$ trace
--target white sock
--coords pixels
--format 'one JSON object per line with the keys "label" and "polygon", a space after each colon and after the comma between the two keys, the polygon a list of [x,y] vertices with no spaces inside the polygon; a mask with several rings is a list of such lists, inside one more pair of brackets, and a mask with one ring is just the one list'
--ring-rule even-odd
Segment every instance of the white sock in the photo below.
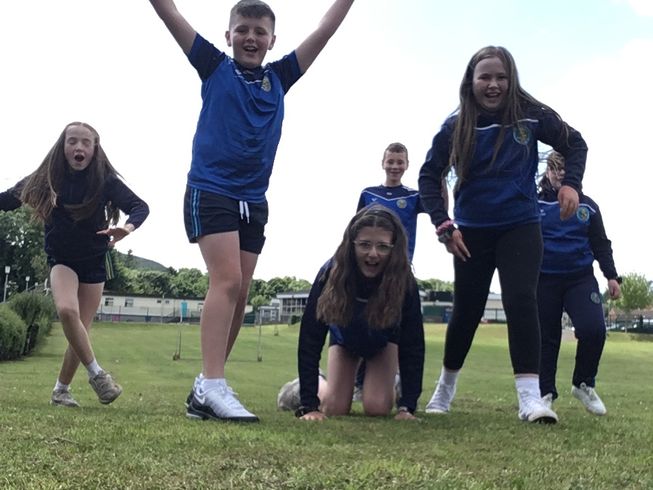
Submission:
{"label": "white sock", "polygon": [[441,372],[440,377],[438,383],[442,383],[443,385],[452,386],[456,386],[458,375],[459,377],[460,370],[452,371],[454,370],[449,370],[443,366]]}
{"label": "white sock", "polygon": [[515,385],[518,393],[526,392],[540,399],[539,377],[527,376],[515,376]]}
{"label": "white sock", "polygon": [[89,378],[93,378],[99,374],[103,371],[102,369],[97,362],[95,358],[89,365],[85,366],[87,370],[89,377]]}
{"label": "white sock", "polygon": [[58,378],[54,387],[53,391],[69,391],[70,385],[68,384],[64,384],[59,381],[59,379]]}
{"label": "white sock", "polygon": [[201,392],[205,392],[209,390],[226,386],[226,382],[225,378],[208,378],[202,377],[199,381],[199,387]]}

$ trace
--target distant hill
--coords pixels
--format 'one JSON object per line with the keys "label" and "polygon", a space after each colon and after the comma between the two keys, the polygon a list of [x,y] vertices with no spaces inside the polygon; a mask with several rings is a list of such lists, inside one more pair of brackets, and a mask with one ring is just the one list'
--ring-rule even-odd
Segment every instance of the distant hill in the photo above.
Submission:
{"label": "distant hill", "polygon": [[161,272],[167,272],[169,268],[155,261],[133,255],[124,254],[114,249],[115,254],[122,263],[126,265],[129,264],[128,267],[132,269],[139,270],[143,270]]}

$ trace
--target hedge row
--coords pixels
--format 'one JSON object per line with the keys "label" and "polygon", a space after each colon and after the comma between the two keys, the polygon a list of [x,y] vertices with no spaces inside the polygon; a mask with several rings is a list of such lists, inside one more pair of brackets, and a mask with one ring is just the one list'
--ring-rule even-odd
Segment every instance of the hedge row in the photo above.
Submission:
{"label": "hedge row", "polygon": [[9,302],[0,305],[0,361],[16,359],[31,352],[51,330],[55,309],[51,298],[31,293],[21,293],[12,297]]}

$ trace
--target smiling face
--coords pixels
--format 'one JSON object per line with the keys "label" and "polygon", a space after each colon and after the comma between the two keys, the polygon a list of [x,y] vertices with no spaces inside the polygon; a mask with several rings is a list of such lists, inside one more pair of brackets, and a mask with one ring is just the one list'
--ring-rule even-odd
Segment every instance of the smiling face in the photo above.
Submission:
{"label": "smiling face", "polygon": [[384,271],[392,252],[393,244],[393,235],[391,231],[377,227],[362,227],[354,240],[355,256],[357,265],[359,270],[364,277],[372,279],[380,276]]}
{"label": "smiling face", "polygon": [[241,15],[235,15],[231,24],[230,30],[225,33],[226,40],[228,46],[233,48],[233,57],[242,66],[252,69],[261,66],[268,51],[273,48],[276,37],[274,34],[274,24],[271,18],[266,16],[259,18],[249,17],[245,17]]}
{"label": "smiling face", "polygon": [[65,157],[70,167],[76,171],[81,171],[87,168],[91,162],[95,154],[96,144],[96,135],[89,129],[80,125],[71,125],[65,130],[64,152]]}
{"label": "smiling face", "polygon": [[386,174],[386,180],[385,185],[389,187],[393,187],[401,185],[401,180],[408,167],[408,159],[405,152],[398,152],[386,151],[382,163],[382,167]]}
{"label": "smiling face", "polygon": [[474,68],[472,84],[472,91],[475,99],[481,108],[489,112],[499,112],[505,105],[509,87],[509,79],[505,68],[501,60],[497,57],[489,57],[478,62]]}

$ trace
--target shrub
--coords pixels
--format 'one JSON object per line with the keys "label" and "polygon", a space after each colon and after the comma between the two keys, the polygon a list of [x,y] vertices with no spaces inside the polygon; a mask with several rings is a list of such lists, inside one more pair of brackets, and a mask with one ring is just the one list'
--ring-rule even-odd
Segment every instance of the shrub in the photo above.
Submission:
{"label": "shrub", "polygon": [[30,293],[22,293],[14,295],[8,303],[10,308],[21,317],[23,321],[27,326],[25,343],[23,353],[27,354],[31,352],[51,330],[53,320],[55,312],[54,304],[51,297]]}
{"label": "shrub", "polygon": [[20,316],[4,304],[0,306],[0,361],[17,359],[22,355],[25,343],[27,328]]}

